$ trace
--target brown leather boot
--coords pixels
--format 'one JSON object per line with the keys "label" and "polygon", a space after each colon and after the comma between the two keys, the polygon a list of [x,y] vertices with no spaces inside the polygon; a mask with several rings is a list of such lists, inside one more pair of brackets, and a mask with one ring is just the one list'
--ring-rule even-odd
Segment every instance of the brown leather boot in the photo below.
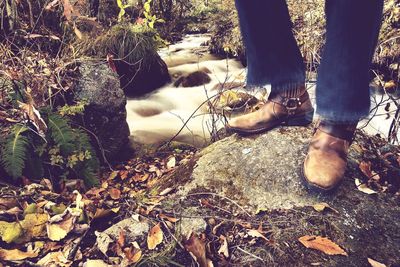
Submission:
{"label": "brown leather boot", "polygon": [[308,189],[319,192],[328,192],[336,188],[343,179],[347,163],[347,158],[349,147],[351,144],[357,124],[336,125],[321,121],[315,131],[314,135],[310,144],[308,154],[305,159],[302,172],[302,176]]}
{"label": "brown leather boot", "polygon": [[261,108],[254,112],[237,117],[229,121],[226,127],[228,131],[235,132],[242,135],[255,134],[270,130],[275,127],[280,125],[293,126],[306,126],[312,122],[314,111],[307,91],[303,88],[300,96],[291,98],[283,96],[282,94],[271,95],[266,103]]}

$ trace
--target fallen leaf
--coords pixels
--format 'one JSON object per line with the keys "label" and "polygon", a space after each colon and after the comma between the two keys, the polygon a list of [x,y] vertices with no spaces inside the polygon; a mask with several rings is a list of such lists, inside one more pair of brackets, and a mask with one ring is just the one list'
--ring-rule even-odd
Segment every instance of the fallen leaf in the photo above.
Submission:
{"label": "fallen leaf", "polygon": [[325,211],[327,209],[331,210],[337,213],[340,213],[335,209],[334,209],[328,204],[324,202],[320,202],[322,203],[318,203],[314,205],[313,206],[313,207],[316,211],[321,212]]}
{"label": "fallen leaf", "polygon": [[102,260],[98,259],[94,260],[87,260],[83,265],[83,267],[107,267],[112,266],[108,264]]}
{"label": "fallen leaf", "polygon": [[19,101],[18,102],[19,106],[22,111],[23,111],[25,115],[29,120],[35,127],[37,131],[41,136],[45,136],[45,134],[47,130],[47,126],[45,122],[42,118],[38,110],[34,107],[33,103],[23,103]]}
{"label": "fallen leaf", "polygon": [[43,236],[45,233],[46,226],[46,222],[48,221],[49,216],[46,214],[27,214],[24,219],[24,220],[20,222],[20,224],[24,230],[24,239],[30,240],[30,238]]}
{"label": "fallen leaf", "polygon": [[129,172],[125,170],[126,171],[120,171],[119,173],[121,180],[124,180],[128,177],[129,173]]}
{"label": "fallen leaf", "polygon": [[53,1],[46,5],[45,10],[50,11],[54,11],[55,7],[58,5],[59,1],[60,0],[53,0]]}
{"label": "fallen leaf", "polygon": [[124,248],[124,253],[130,264],[134,263],[138,263],[142,256],[142,252],[141,250],[134,247]]}
{"label": "fallen leaf", "polygon": [[176,165],[176,158],[173,156],[169,158],[167,162],[167,165],[166,165],[168,169],[171,169],[175,167]]}
{"label": "fallen leaf", "polygon": [[267,241],[269,241],[266,237],[257,230],[251,229],[253,230],[250,230],[247,232],[249,236],[254,237],[262,238],[263,239]]}
{"label": "fallen leaf", "polygon": [[67,259],[67,258],[62,251],[57,251],[59,252],[52,252],[47,254],[41,259],[37,262],[37,265],[42,266],[51,266],[64,267],[68,267],[72,265],[72,262]]}
{"label": "fallen leaf", "polygon": [[305,247],[315,249],[323,252],[328,255],[341,255],[348,256],[348,254],[338,245],[327,238],[322,237],[318,236],[311,236],[305,235],[307,236],[300,237],[299,240]]}
{"label": "fallen leaf", "polygon": [[201,267],[208,267],[208,264],[206,254],[206,246],[204,241],[199,238],[196,234],[192,233],[190,237],[185,243],[185,248],[191,255],[194,259],[200,266]]}
{"label": "fallen leaf", "polygon": [[0,248],[0,259],[7,261],[16,261],[23,260],[29,258],[34,258],[38,256],[39,255],[35,252],[24,252],[17,249],[8,250]]}
{"label": "fallen leaf", "polygon": [[370,258],[368,258],[368,262],[370,263],[371,267],[386,267],[386,265],[377,261],[374,260]]}
{"label": "fallen leaf", "polygon": [[169,222],[176,223],[179,219],[172,217],[162,214],[159,214],[159,216],[161,219],[165,219],[169,221]]}
{"label": "fallen leaf", "polygon": [[157,246],[158,245],[162,243],[163,239],[163,233],[160,227],[160,224],[157,224],[151,229],[148,235],[147,241],[148,247],[151,250],[156,248]]}
{"label": "fallen leaf", "polygon": [[119,234],[119,236],[117,242],[117,243],[121,248],[125,246],[126,236],[125,232],[121,230]]}
{"label": "fallen leaf", "polygon": [[133,180],[136,182],[143,182],[147,181],[150,176],[150,175],[151,174],[147,173],[143,175],[137,174],[133,177]]}
{"label": "fallen leaf", "polygon": [[7,243],[11,243],[15,241],[23,234],[23,230],[20,224],[16,222],[9,223],[9,222],[0,221],[0,236],[3,241]]}
{"label": "fallen leaf", "polygon": [[168,188],[164,189],[162,192],[161,191],[159,195],[162,196],[164,196],[170,193],[173,189],[174,188]]}
{"label": "fallen leaf", "polygon": [[[71,232],[73,230],[75,221],[76,221],[77,217],[67,213],[61,221],[53,223],[48,223],[47,226],[47,234],[50,240],[55,241],[59,241],[66,237],[70,231]],[[60,215],[55,215],[58,216]],[[56,216],[52,217],[53,218]]]}
{"label": "fallen leaf", "polygon": [[113,200],[119,200],[121,196],[121,192],[120,190],[115,188],[111,188],[109,192],[110,196]]}
{"label": "fallen leaf", "polygon": [[17,198],[0,198],[0,210],[4,210],[3,209],[7,210],[12,208],[18,206],[18,202]]}
{"label": "fallen leaf", "polygon": [[107,252],[111,243],[114,242],[113,240],[108,234],[96,231],[95,234],[97,238],[96,240],[97,248],[106,256],[107,256]]}
{"label": "fallen leaf", "polygon": [[73,8],[69,0],[62,0],[62,1],[64,12],[63,14],[67,20],[67,21],[71,21],[72,20]]}
{"label": "fallen leaf", "polygon": [[359,179],[355,179],[355,183],[359,191],[360,191],[367,194],[376,194],[377,192],[368,187],[365,183],[362,183]]}
{"label": "fallen leaf", "polygon": [[372,165],[370,161],[366,162],[367,161],[362,161],[359,165],[359,167],[363,174],[369,179],[380,180],[380,176],[375,172],[372,169]]}
{"label": "fallen leaf", "polygon": [[225,236],[221,235],[220,238],[220,239],[222,242],[222,244],[219,250],[218,251],[219,254],[222,254],[226,257],[224,258],[229,258],[229,253],[228,244],[227,240]]}

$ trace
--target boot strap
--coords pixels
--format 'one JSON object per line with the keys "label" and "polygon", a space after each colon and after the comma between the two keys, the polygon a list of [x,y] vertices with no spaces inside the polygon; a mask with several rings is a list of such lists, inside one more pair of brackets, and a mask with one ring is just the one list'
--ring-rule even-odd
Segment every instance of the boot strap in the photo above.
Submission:
{"label": "boot strap", "polygon": [[339,138],[347,141],[351,144],[354,140],[355,132],[357,124],[336,124],[325,121],[320,121],[315,129],[316,132],[317,128],[319,130],[337,138]]}
{"label": "boot strap", "polygon": [[274,103],[285,107],[288,113],[288,115],[293,115],[295,114],[297,109],[305,102],[309,99],[309,96],[307,92],[304,92],[301,96],[297,97],[286,97],[279,94],[276,94],[270,97],[268,100]]}

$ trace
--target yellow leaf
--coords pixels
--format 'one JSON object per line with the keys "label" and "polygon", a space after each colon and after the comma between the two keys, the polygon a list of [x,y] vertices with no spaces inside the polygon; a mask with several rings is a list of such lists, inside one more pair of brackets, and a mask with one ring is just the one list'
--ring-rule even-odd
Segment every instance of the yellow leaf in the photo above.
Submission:
{"label": "yellow leaf", "polygon": [[329,206],[329,204],[322,202],[320,203],[316,203],[318,204],[313,205],[313,207],[316,211],[321,212],[325,211],[327,209],[331,210],[337,213],[339,213],[338,211]]}
{"label": "yellow leaf", "polygon": [[155,225],[150,231],[148,235],[147,241],[148,247],[150,250],[155,249],[157,246],[158,245],[162,243],[163,239],[163,233],[160,227],[160,224]]}
{"label": "yellow leaf", "polygon": [[315,249],[323,252],[328,255],[341,255],[348,256],[348,254],[338,245],[327,238],[322,237],[318,236],[311,236],[305,235],[307,236],[300,237],[299,240],[305,247]]}
{"label": "yellow leaf", "polygon": [[33,204],[29,204],[24,210],[24,214],[29,214],[36,213],[37,209],[37,204],[35,203],[31,203]]}
{"label": "yellow leaf", "polygon": [[0,221],[0,235],[3,241],[7,243],[11,243],[18,239],[23,233],[23,230],[20,224],[15,222],[11,223]]}
{"label": "yellow leaf", "polygon": [[27,214],[24,220],[20,222],[22,227],[25,231],[26,235],[28,238],[41,236],[44,232],[46,225],[47,220],[48,222],[48,215],[46,214]]}
{"label": "yellow leaf", "polygon": [[39,255],[35,252],[24,252],[17,249],[9,250],[4,249],[0,248],[0,259],[7,261],[16,261],[23,260],[29,258],[34,258],[38,256]]}
{"label": "yellow leaf", "polygon": [[82,33],[75,25],[74,27],[74,32],[78,38],[78,39],[82,39],[83,37]]}

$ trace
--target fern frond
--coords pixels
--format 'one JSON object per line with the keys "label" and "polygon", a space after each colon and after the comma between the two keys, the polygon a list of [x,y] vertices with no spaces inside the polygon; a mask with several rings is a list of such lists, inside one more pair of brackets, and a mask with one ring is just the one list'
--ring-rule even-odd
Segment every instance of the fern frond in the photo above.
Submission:
{"label": "fern frond", "polygon": [[60,146],[61,153],[67,154],[72,152],[74,148],[74,134],[73,130],[69,124],[67,119],[57,114],[53,113],[48,115],[48,124],[50,136],[55,143]]}
{"label": "fern frond", "polygon": [[91,164],[85,164],[85,165],[78,173],[79,178],[82,179],[87,187],[91,188],[91,187],[99,185],[99,178],[98,180],[99,175],[98,170],[94,170],[93,168],[89,166]]}
{"label": "fern frond", "polygon": [[21,176],[25,166],[25,162],[27,158],[28,148],[30,143],[29,138],[22,134],[28,130],[28,128],[22,125],[17,125],[12,128],[11,134],[7,138],[4,146],[1,152],[1,163],[6,172],[15,179]]}

